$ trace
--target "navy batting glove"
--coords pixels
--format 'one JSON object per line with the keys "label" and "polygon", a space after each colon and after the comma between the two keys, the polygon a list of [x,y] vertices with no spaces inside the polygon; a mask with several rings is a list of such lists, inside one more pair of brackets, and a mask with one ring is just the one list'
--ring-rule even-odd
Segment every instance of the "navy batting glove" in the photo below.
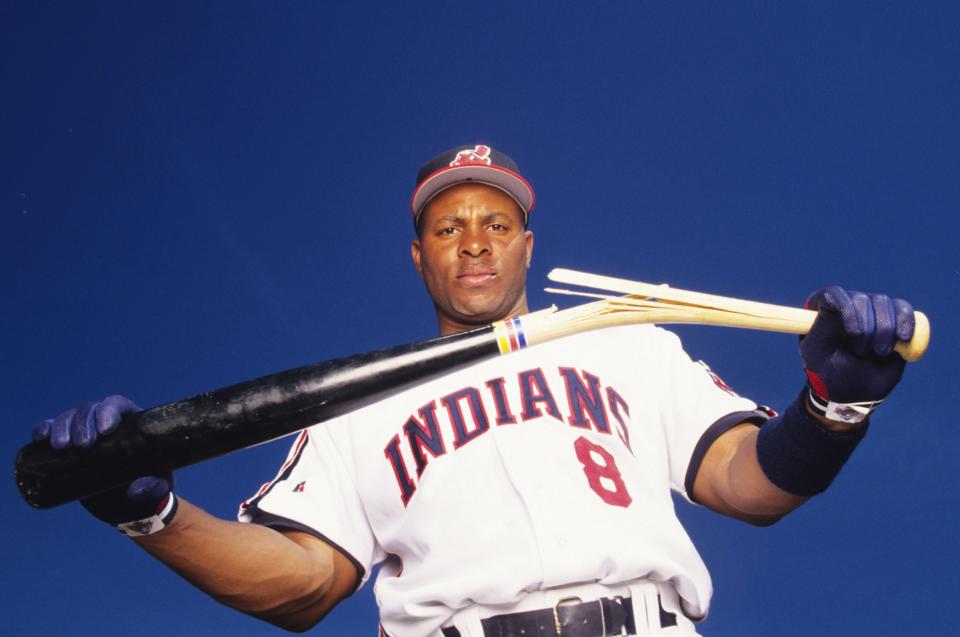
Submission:
{"label": "navy batting glove", "polygon": [[806,308],[818,311],[818,315],[809,332],[800,342],[800,352],[811,390],[810,398],[813,408],[828,418],[845,422],[859,422],[889,394],[902,377],[906,362],[893,349],[898,340],[908,341],[913,337],[914,325],[913,307],[907,302],[880,294],[867,294],[832,286],[814,293],[806,302]]}
{"label": "navy batting glove", "polygon": [[35,442],[49,440],[51,447],[58,450],[74,446],[80,448],[88,448],[92,446],[99,435],[106,435],[115,431],[125,413],[141,411],[131,400],[119,395],[112,395],[99,402],[93,400],[77,408],[66,411],[55,418],[42,421],[34,428],[32,437]]}
{"label": "navy batting glove", "polygon": [[174,480],[171,471],[162,476],[147,476],[139,478],[128,484],[120,486],[81,500],[81,504],[93,515],[99,519],[110,524],[128,536],[136,536],[149,535],[162,529],[171,521],[177,510],[177,498],[172,492]]}
{"label": "navy batting glove", "polygon": [[[171,520],[177,509],[176,497],[172,493],[173,475],[169,472],[160,476],[144,476],[131,482],[81,500],[81,504],[95,517],[112,525],[125,534],[132,536],[147,535],[159,531]],[[100,436],[108,435],[117,429],[125,414],[141,411],[139,407],[123,396],[113,395],[99,402],[91,401],[61,414],[55,418],[42,421],[33,429],[33,440],[38,443],[48,439],[52,448],[59,450],[74,447],[85,449],[92,447]]]}

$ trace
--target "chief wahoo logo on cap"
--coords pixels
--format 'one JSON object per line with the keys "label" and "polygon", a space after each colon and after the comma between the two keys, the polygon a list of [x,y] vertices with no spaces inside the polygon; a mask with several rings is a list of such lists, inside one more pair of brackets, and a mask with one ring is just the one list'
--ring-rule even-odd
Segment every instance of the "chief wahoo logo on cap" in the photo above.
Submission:
{"label": "chief wahoo logo on cap", "polygon": [[490,157],[491,147],[484,145],[477,145],[472,149],[467,149],[459,151],[449,166],[453,167],[457,166],[474,165],[491,165],[492,162]]}

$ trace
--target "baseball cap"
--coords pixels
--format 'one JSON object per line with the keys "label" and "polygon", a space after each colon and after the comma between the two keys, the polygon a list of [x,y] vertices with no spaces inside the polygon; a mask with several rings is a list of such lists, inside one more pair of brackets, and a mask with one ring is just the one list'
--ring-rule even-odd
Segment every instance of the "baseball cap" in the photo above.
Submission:
{"label": "baseball cap", "polygon": [[535,203],[534,192],[531,185],[520,175],[518,166],[510,157],[486,145],[465,145],[448,150],[435,157],[422,166],[417,175],[417,185],[411,199],[411,209],[415,224],[427,203],[440,192],[456,184],[467,182],[478,182],[498,188],[508,194],[517,202],[524,214],[526,221]]}

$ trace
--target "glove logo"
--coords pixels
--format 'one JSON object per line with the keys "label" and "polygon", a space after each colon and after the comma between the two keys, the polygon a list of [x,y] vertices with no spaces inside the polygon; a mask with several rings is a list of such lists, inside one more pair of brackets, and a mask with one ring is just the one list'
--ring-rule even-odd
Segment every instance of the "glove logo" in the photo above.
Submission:
{"label": "glove logo", "polygon": [[477,145],[472,149],[460,150],[448,166],[453,167],[475,165],[491,165],[492,161],[490,157],[491,150],[489,146],[483,145]]}
{"label": "glove logo", "polygon": [[848,421],[853,419],[858,415],[857,411],[850,407],[839,407],[834,409],[834,414],[838,417],[844,421]]}
{"label": "glove logo", "polygon": [[304,492],[305,488],[305,485],[306,481],[300,481],[292,490],[292,492],[296,493],[300,493]]}
{"label": "glove logo", "polygon": [[147,519],[141,520],[129,523],[125,525],[129,531],[136,535],[142,536],[151,534],[154,525],[154,521],[151,517]]}

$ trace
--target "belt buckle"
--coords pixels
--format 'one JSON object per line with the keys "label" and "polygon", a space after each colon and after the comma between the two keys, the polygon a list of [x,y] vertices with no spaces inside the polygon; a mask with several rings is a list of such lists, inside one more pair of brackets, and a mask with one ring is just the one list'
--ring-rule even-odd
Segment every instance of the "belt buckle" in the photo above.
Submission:
{"label": "belt buckle", "polygon": [[[574,603],[581,603],[583,602],[582,598],[575,596],[562,598],[556,602],[552,609],[556,635],[558,637],[562,637],[562,627],[558,612],[560,607],[565,604]],[[601,621],[602,627],[602,635],[606,634],[605,620],[603,611],[602,602],[600,606]],[[597,600],[599,604],[601,602]]]}

